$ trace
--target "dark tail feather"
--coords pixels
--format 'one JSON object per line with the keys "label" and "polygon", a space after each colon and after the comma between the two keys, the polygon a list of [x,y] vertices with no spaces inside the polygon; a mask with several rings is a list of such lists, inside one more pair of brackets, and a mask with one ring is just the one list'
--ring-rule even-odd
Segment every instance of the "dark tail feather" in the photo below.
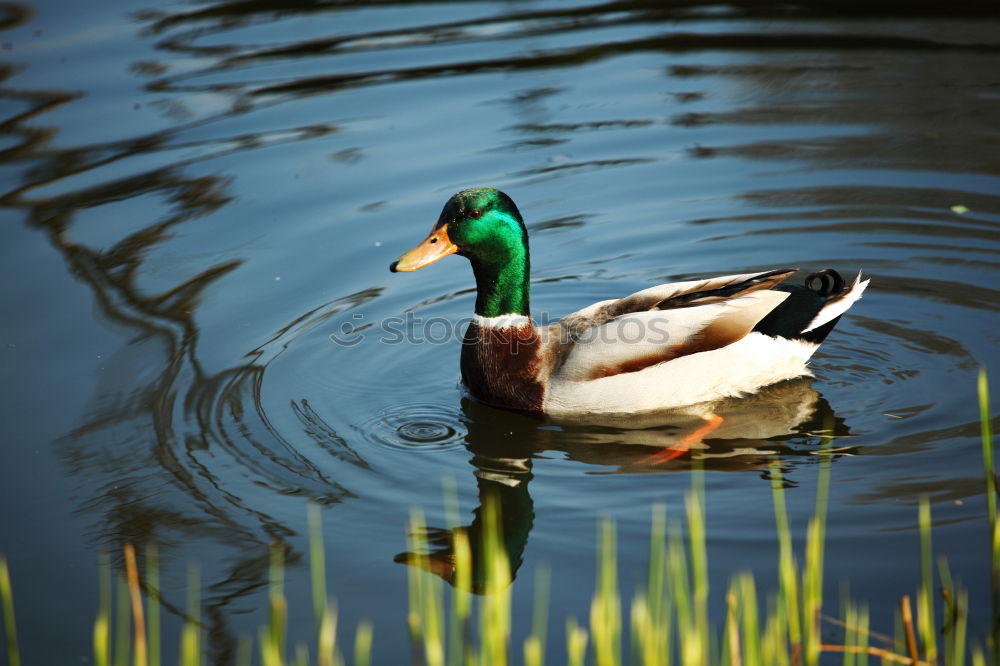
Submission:
{"label": "dark tail feather", "polygon": [[809,274],[804,281],[805,287],[823,296],[828,297],[839,295],[845,291],[845,282],[841,275],[834,269],[824,269],[819,271]]}
{"label": "dark tail feather", "polygon": [[662,301],[656,305],[657,309],[664,310],[712,303],[721,301],[763,289],[775,289],[780,282],[798,270],[793,268],[774,270],[754,275],[746,280],[715,289],[685,293]]}
{"label": "dark tail feather", "polygon": [[827,303],[839,297],[848,291],[844,280],[838,272],[832,269],[824,269],[807,275],[803,285],[787,284],[779,284],[773,289],[790,293],[788,298],[759,322],[753,330],[767,335],[801,340],[817,344],[821,343],[838,322],[839,316],[810,331],[803,332]]}

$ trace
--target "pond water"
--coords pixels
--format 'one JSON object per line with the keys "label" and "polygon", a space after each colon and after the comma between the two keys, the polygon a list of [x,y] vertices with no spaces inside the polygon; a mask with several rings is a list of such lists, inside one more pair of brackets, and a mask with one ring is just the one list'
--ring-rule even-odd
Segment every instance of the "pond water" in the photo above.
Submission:
{"label": "pond water", "polygon": [[[826,560],[827,609],[835,614],[843,585],[870,602],[874,628],[891,633],[893,607],[918,581],[917,501],[931,498],[937,550],[971,589],[972,630],[981,637],[988,621],[988,557],[975,379],[979,366],[1000,367],[1000,18],[987,4],[871,3],[442,2],[438,3],[104,2],[87,6],[52,0],[0,8],[3,83],[0,91],[2,440],[0,546],[12,569],[23,655],[28,663],[87,663],[97,595],[97,553],[155,541],[162,555],[167,654],[173,653],[189,562],[201,564],[204,624],[212,663],[231,664],[238,636],[253,634],[264,618],[269,544],[286,548],[293,641],[311,635],[305,508],[321,503],[331,587],[346,636],[364,618],[374,622],[376,664],[406,662],[406,524],[412,507],[424,507],[431,526],[443,527],[442,483],[454,483],[464,525],[472,523],[483,492],[500,487],[519,566],[514,584],[514,632],[522,637],[530,620],[532,579],[541,564],[553,569],[549,651],[557,664],[567,615],[585,621],[593,587],[595,526],[602,515],[617,519],[623,592],[644,576],[652,505],[679,517],[695,463],[705,468],[711,589],[718,595],[734,572],[751,569],[765,589],[773,586],[776,549],[767,464],[776,458],[784,471],[797,548],[813,509],[821,438],[830,423],[835,436]],[[814,377],[784,384],[726,407],[726,425],[687,455],[652,469],[633,463],[691,430],[691,423],[557,425],[470,402],[459,382],[459,338],[472,310],[474,287],[467,261],[453,257],[417,274],[390,275],[388,264],[424,237],[451,193],[474,184],[501,187],[518,203],[531,232],[534,315],[547,320],[660,282],[794,266],[870,275],[872,285],[813,358]]]}

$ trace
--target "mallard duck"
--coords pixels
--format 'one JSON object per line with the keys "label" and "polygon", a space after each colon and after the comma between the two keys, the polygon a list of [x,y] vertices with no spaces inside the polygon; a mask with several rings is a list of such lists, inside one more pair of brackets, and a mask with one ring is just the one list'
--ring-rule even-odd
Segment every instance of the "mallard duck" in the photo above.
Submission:
{"label": "mallard duck", "polygon": [[[392,272],[417,271],[452,253],[469,258],[477,285],[475,312],[465,335],[461,353],[461,377],[474,398],[494,406],[555,417],[588,414],[626,415],[682,408],[751,393],[767,385],[808,374],[807,361],[847,309],[858,300],[869,282],[859,275],[850,286],[831,268],[808,275],[802,285],[783,284],[797,269],[783,269],[664,284],[644,289],[621,299],[597,302],[549,326],[536,326],[529,312],[529,250],[527,230],[517,206],[509,196],[493,188],[472,188],[457,193],[447,201],[428,238],[389,266]],[[699,408],[707,423],[705,433],[718,424],[709,410]]]}

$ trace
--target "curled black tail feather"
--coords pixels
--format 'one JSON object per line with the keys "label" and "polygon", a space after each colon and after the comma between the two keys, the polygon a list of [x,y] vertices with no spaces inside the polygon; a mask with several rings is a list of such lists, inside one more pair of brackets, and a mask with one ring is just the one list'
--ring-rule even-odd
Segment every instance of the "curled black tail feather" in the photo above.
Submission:
{"label": "curled black tail feather", "polygon": [[809,274],[805,279],[804,283],[806,287],[822,296],[828,297],[841,294],[845,289],[845,282],[841,275],[836,270],[828,268]]}
{"label": "curled black tail feather", "polygon": [[827,303],[845,292],[846,284],[841,275],[834,269],[824,269],[807,275],[803,285],[782,283],[776,286],[775,290],[789,293],[788,297],[757,324],[753,330],[767,335],[801,340],[817,344],[822,342],[838,321],[838,317],[808,332],[803,331]]}

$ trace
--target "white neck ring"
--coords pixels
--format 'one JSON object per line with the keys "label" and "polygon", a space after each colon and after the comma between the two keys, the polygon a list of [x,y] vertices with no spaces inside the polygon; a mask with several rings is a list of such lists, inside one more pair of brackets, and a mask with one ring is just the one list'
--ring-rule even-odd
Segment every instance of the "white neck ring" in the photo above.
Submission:
{"label": "white neck ring", "polygon": [[531,323],[530,317],[518,314],[509,314],[493,317],[484,317],[477,314],[473,314],[471,322],[482,328],[497,328],[520,327]]}

